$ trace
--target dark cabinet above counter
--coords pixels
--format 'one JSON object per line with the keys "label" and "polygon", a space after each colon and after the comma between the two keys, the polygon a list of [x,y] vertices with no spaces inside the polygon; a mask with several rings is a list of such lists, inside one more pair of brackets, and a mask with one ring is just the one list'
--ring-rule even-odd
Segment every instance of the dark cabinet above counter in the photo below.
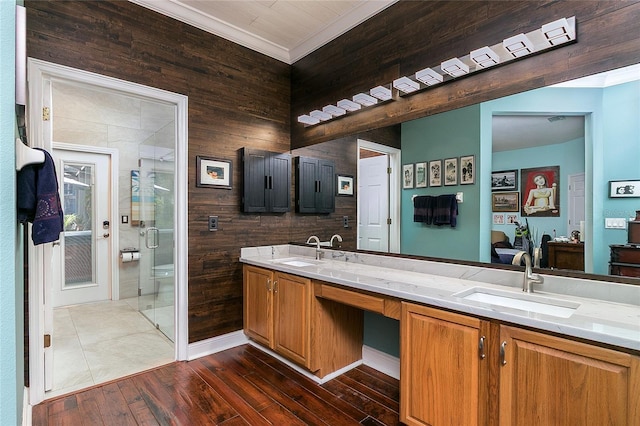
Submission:
{"label": "dark cabinet above counter", "polygon": [[332,213],[335,209],[335,166],[333,161],[306,157],[295,157],[296,195],[296,212],[303,213]]}
{"label": "dark cabinet above counter", "polygon": [[249,213],[263,212],[282,213],[290,211],[291,171],[291,155],[284,153],[277,153],[255,149],[243,148],[242,154],[244,173],[243,211]]}

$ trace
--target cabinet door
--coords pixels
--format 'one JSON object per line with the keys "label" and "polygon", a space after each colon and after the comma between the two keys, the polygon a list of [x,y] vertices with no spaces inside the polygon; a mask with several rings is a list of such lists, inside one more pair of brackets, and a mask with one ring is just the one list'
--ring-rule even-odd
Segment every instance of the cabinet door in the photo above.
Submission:
{"label": "cabinet door", "polygon": [[312,158],[298,157],[296,163],[296,211],[300,213],[316,213],[316,196],[318,188],[318,182],[316,178],[318,166],[318,160]]}
{"label": "cabinet door", "polygon": [[269,153],[265,151],[244,149],[243,151],[244,185],[243,190],[243,208],[244,212],[267,212],[269,207],[267,187],[269,183],[268,178],[268,159]]}
{"label": "cabinet door", "polygon": [[567,425],[640,425],[640,359],[628,354],[509,326],[500,326],[500,339],[504,349],[504,362],[500,371],[500,426],[552,425],[556,426]]}
{"label": "cabinet door", "polygon": [[318,160],[317,176],[318,184],[318,190],[316,198],[316,209],[318,213],[332,213],[335,209],[335,169],[333,161],[323,160]]}
{"label": "cabinet door", "polygon": [[243,272],[243,294],[244,298],[243,309],[244,331],[247,336],[264,345],[272,348],[274,336],[273,329],[272,289],[273,283],[273,273],[268,270],[248,265],[244,265]]}
{"label": "cabinet door", "polygon": [[276,273],[273,293],[274,301],[275,333],[275,350],[284,356],[301,365],[309,368],[309,359],[311,334],[310,325],[311,283],[309,279],[282,273]]}
{"label": "cabinet door", "polygon": [[400,364],[401,372],[400,383],[401,389],[400,412],[400,420],[408,425],[471,425],[484,424],[485,406],[480,403],[486,399],[485,393],[481,388],[488,366],[480,345],[480,340],[488,324],[471,317],[407,303],[403,303],[401,321],[401,355]]}
{"label": "cabinet door", "polygon": [[269,211],[277,213],[288,212],[291,207],[291,158],[289,154],[271,154],[269,164]]}

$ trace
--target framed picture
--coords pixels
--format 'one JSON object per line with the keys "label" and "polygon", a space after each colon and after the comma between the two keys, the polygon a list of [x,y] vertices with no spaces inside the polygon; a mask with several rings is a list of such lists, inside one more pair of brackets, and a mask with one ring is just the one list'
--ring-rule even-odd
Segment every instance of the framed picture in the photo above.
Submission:
{"label": "framed picture", "polygon": [[404,165],[403,166],[403,189],[412,189],[414,186],[414,165],[412,164],[406,164]]}
{"label": "framed picture", "polygon": [[457,168],[458,164],[458,158],[450,158],[444,160],[444,186],[451,185],[457,185],[457,178],[458,172]]}
{"label": "framed picture", "polygon": [[625,181],[609,181],[609,198],[627,198],[640,197],[640,180],[627,180]]}
{"label": "framed picture", "polygon": [[521,169],[520,173],[521,189],[521,215],[528,217],[560,217],[559,203],[560,197],[559,166],[550,166],[548,167],[542,167],[525,169]]}
{"label": "framed picture", "polygon": [[518,169],[514,170],[510,170],[496,171],[492,172],[491,177],[491,191],[513,191],[518,190],[518,179],[517,175]]}
{"label": "framed picture", "polygon": [[427,187],[427,162],[415,163],[415,188],[423,188]]}
{"label": "framed picture", "polygon": [[519,212],[519,192],[498,192],[496,193],[492,193],[492,212]]}
{"label": "framed picture", "polygon": [[348,175],[336,174],[337,184],[337,196],[354,196],[354,179],[352,175]]}
{"label": "framed picture", "polygon": [[441,171],[442,167],[442,160],[434,160],[429,162],[429,186],[431,187],[442,186],[442,181],[441,179],[442,175]]}
{"label": "framed picture", "polygon": [[495,213],[491,216],[493,216],[493,224],[496,225],[504,225],[505,223],[505,215],[503,214],[495,214]]}
{"label": "framed picture", "polygon": [[475,180],[475,157],[472,155],[468,156],[460,156],[460,178],[461,184],[474,184]]}
{"label": "framed picture", "polygon": [[518,220],[518,215],[512,214],[507,214],[506,217],[506,223],[509,224],[515,224]]}
{"label": "framed picture", "polygon": [[224,189],[232,189],[232,162],[229,160],[219,159],[201,156],[196,156],[197,165],[196,176],[196,186],[199,187],[217,188]]}

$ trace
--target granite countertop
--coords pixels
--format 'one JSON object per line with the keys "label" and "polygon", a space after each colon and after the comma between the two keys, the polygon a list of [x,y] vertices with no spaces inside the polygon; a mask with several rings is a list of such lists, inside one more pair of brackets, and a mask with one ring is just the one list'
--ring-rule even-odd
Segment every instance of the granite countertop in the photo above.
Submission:
{"label": "granite countertop", "polygon": [[[349,287],[372,292],[482,317],[489,318],[634,350],[640,351],[640,286],[544,275],[545,282],[541,285],[535,285],[535,293],[531,295],[521,292],[523,272],[480,267],[335,250],[323,250],[320,262],[315,260],[315,248],[292,245],[247,247],[241,250],[240,262]],[[481,301],[466,300],[462,297],[478,288],[483,294],[492,293],[537,302],[550,301],[554,304],[572,308],[562,313],[540,313],[528,310],[503,307]]]}

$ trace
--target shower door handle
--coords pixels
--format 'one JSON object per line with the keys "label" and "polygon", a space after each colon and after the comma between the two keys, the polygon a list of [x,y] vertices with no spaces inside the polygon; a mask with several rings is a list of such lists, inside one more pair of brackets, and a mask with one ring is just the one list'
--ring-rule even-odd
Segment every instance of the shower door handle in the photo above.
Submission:
{"label": "shower door handle", "polygon": [[[158,247],[159,233],[159,229],[156,227],[150,227],[146,229],[145,238],[145,242],[146,248],[150,249],[154,249]],[[153,240],[152,244],[150,244],[149,239],[150,236],[153,236]]]}

